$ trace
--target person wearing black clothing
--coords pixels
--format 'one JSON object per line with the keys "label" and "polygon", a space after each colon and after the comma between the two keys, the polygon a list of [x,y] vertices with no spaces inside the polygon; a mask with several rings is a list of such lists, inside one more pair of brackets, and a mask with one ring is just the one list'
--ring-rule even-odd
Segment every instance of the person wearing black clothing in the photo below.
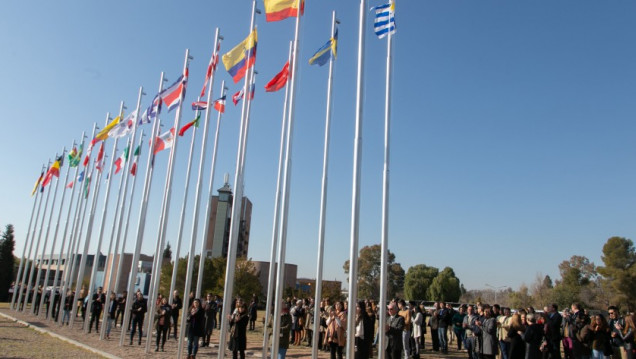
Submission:
{"label": "person wearing black clothing", "polygon": [[439,310],[439,304],[435,301],[434,307],[430,314],[429,325],[431,329],[431,337],[432,341],[433,351],[439,351],[440,345],[438,332],[439,324],[439,318],[438,314]]}
{"label": "person wearing black clothing", "polygon": [[147,310],[147,303],[143,296],[141,292],[136,292],[136,300],[133,302],[131,310],[132,325],[132,329],[130,333],[130,345],[132,345],[136,328],[138,327],[139,334],[138,345],[141,345],[142,331],[144,316]]}
{"label": "person wearing black clothing", "polygon": [[90,320],[88,333],[91,333],[93,323],[95,323],[95,328],[96,332],[99,332],[99,318],[103,309],[103,304],[105,301],[105,296],[102,292],[102,287],[98,287],[96,294],[95,292],[92,297],[91,312],[91,316]]}
{"label": "person wearing black clothing", "polygon": [[255,300],[253,299],[248,309],[249,323],[249,330],[251,331],[255,330],[255,324],[257,317],[257,304]]}
{"label": "person wearing black clothing", "polygon": [[117,321],[118,321],[120,316],[121,316],[120,327],[123,327],[123,320],[126,303],[127,296],[127,292],[125,290],[122,295],[118,298],[117,299],[117,309],[115,319],[115,328],[117,325]]}
{"label": "person wearing black clothing", "polygon": [[216,317],[217,305],[216,301],[212,297],[212,295],[208,293],[206,297],[206,300],[203,304],[203,308],[205,316],[205,332],[203,338],[203,342],[202,347],[206,347],[209,346],[211,336],[214,328],[216,324],[215,321]]}
{"label": "person wearing black clothing", "polygon": [[115,317],[117,309],[116,294],[113,292],[111,292],[110,297],[109,307],[106,314],[107,319],[106,336],[108,338],[111,331],[113,322],[115,321]]}
{"label": "person wearing black clothing", "polygon": [[199,299],[194,299],[191,306],[188,311],[186,320],[187,324],[186,331],[187,329],[188,345],[188,358],[195,358],[198,351],[199,338],[203,336],[204,330],[204,313]]}
{"label": "person wearing black clothing", "polygon": [[63,312],[62,325],[66,324],[67,326],[69,323],[70,317],[70,313],[72,309],[74,297],[74,293],[70,290],[68,290],[67,295],[64,302]]}
{"label": "person wearing black clothing", "polygon": [[401,359],[403,350],[402,339],[402,335],[404,328],[404,318],[398,315],[398,309],[395,303],[391,303],[388,307],[390,316],[387,321],[385,332],[388,337],[388,346],[386,350],[386,356],[390,359]]}
{"label": "person wearing black clothing", "polygon": [[168,303],[168,297],[163,297],[161,302],[156,312],[156,321],[157,319],[156,328],[157,333],[156,340],[156,347],[155,351],[159,351],[159,344],[161,339],[161,350],[163,353],[169,326],[170,326],[171,311],[171,307]]}
{"label": "person wearing black clothing", "polygon": [[238,305],[236,311],[232,315],[230,323],[230,334],[229,345],[233,355],[233,359],[237,359],[240,355],[241,359],[245,359],[245,352],[247,339],[246,336],[246,330],[249,319],[245,305],[242,301]]}
{"label": "person wearing black clothing", "polygon": [[549,307],[549,311],[545,325],[545,334],[547,345],[548,352],[551,358],[552,359],[561,359],[560,349],[560,345],[562,337],[561,334],[561,325],[563,318],[558,312],[558,308],[557,304],[553,304]]}
{"label": "person wearing black clothing", "polygon": [[177,334],[177,328],[179,315],[179,311],[181,310],[183,306],[183,302],[181,298],[179,296],[177,291],[175,290],[173,294],[173,299],[171,307],[172,307],[172,311],[171,312],[174,329],[173,336],[174,334],[174,339],[177,339],[178,335]]}

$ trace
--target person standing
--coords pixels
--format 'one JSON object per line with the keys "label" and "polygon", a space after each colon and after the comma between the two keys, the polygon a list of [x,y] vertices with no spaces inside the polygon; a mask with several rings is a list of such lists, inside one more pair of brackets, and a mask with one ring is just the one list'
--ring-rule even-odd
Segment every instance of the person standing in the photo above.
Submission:
{"label": "person standing", "polygon": [[389,317],[385,328],[385,332],[388,338],[388,345],[386,351],[386,357],[390,359],[401,359],[403,351],[402,339],[402,335],[404,328],[404,318],[398,315],[398,309],[395,303],[391,302],[388,307]]}
{"label": "person standing", "polygon": [[439,323],[439,319],[438,315],[439,309],[439,305],[436,301],[433,305],[433,308],[430,313],[429,326],[431,329],[431,335],[433,351],[439,351],[440,345],[438,333]]}
{"label": "person standing", "polygon": [[633,313],[624,317],[624,326],[621,326],[620,329],[619,334],[623,342],[623,347],[625,354],[625,359],[632,359],[635,357],[634,352],[634,333],[636,329]]}
{"label": "person standing", "polygon": [[612,356],[613,359],[619,359],[626,356],[626,352],[624,347],[624,343],[621,335],[621,331],[625,324],[625,320],[620,315],[617,306],[608,306],[608,312],[609,318],[608,325],[611,332],[611,344],[613,353]]}
{"label": "person standing", "polygon": [[249,323],[249,330],[254,332],[255,328],[255,324],[257,317],[257,305],[255,297],[252,300],[248,309]]}
{"label": "person standing", "polygon": [[121,296],[117,299],[117,311],[115,319],[115,327],[117,326],[117,322],[121,315],[120,327],[124,328],[123,327],[123,320],[127,297],[127,291],[124,291]]}
{"label": "person standing", "polygon": [[[280,331],[278,357],[278,359],[285,359],[287,351],[289,347],[290,331],[292,323],[291,315],[289,313],[289,309],[287,304],[284,300],[281,304],[281,310]],[[270,324],[271,327],[271,321]]]}
{"label": "person standing", "polygon": [[328,308],[328,318],[326,321],[327,327],[325,337],[325,345],[328,345],[331,355],[331,359],[342,359],[344,346],[346,343],[346,328],[347,322],[346,313],[344,310],[342,302],[338,301],[335,305],[335,308],[331,307]]}
{"label": "person standing", "polygon": [[463,326],[462,326],[464,318],[466,315],[465,310],[465,306],[463,305],[459,307],[458,311],[454,311],[452,319],[453,331],[457,340],[457,349],[459,352],[462,348],[462,343],[464,342],[464,338],[465,332]]}
{"label": "person standing", "polygon": [[171,307],[168,303],[168,298],[163,297],[159,306],[156,311],[156,333],[157,331],[156,340],[156,347],[155,351],[159,351],[159,345],[161,339],[161,350],[163,353],[167,335],[168,329],[170,326],[171,311]]}
{"label": "person standing", "polygon": [[181,298],[179,296],[178,291],[175,290],[173,293],[173,297],[171,313],[173,324],[173,330],[174,340],[178,339],[177,326],[178,326],[179,312],[182,308],[183,306],[183,302]]}
{"label": "person standing", "polygon": [[497,333],[499,341],[499,346],[501,357],[503,359],[508,359],[509,355],[510,347],[510,339],[508,333],[510,327],[511,315],[510,308],[505,307],[501,309],[501,315],[497,319]]}
{"label": "person standing", "polygon": [[[198,351],[199,338],[203,335],[204,329],[204,314],[199,298],[193,299],[192,304],[189,308],[187,315],[187,326],[188,348],[188,359],[195,359]],[[174,308],[174,301],[173,306]]]}
{"label": "person standing", "polygon": [[[477,329],[478,316],[474,312],[474,308],[471,304],[467,308],[467,314],[464,318],[462,325],[465,331],[465,347],[467,351],[468,355],[468,359],[478,359],[478,344]],[[433,338],[434,336],[432,331]]]}
{"label": "person standing", "polygon": [[209,292],[206,296],[206,300],[203,304],[203,306],[205,317],[205,329],[203,339],[202,347],[209,347],[210,341],[211,336],[216,323],[215,323],[217,304],[215,300],[213,300],[212,296]]}
{"label": "person standing", "polygon": [[245,352],[247,339],[246,335],[246,331],[249,319],[245,304],[242,301],[237,304],[236,312],[232,314],[230,322],[230,348],[233,354],[233,359],[245,359]]}
{"label": "person standing", "polygon": [[404,327],[402,335],[402,346],[406,357],[408,358],[410,355],[410,343],[412,324],[410,311],[406,304],[406,302],[402,299],[397,302],[399,310],[398,311],[398,315],[404,318]]}
{"label": "person standing", "polygon": [[545,324],[545,336],[547,345],[547,349],[551,359],[561,359],[561,354],[560,345],[562,337],[561,334],[561,324],[563,320],[562,316],[558,312],[558,308],[557,304],[553,304],[548,307],[549,310]]}
{"label": "person standing", "polygon": [[105,301],[105,296],[102,291],[102,287],[98,287],[97,291],[92,297],[91,312],[91,316],[90,320],[88,333],[91,333],[93,322],[95,323],[95,328],[96,332],[99,332],[99,320],[101,313],[103,309],[103,305]]}
{"label": "person standing", "polygon": [[118,305],[117,306],[116,295],[114,292],[111,292],[110,297],[109,308],[107,308],[106,318],[107,318],[106,336],[109,340],[109,337],[115,317]]}
{"label": "person standing", "polygon": [[141,292],[136,292],[136,299],[133,303],[131,309],[131,320],[132,326],[130,334],[130,345],[132,345],[136,328],[138,328],[139,334],[138,345],[141,345],[142,331],[143,324],[144,320],[144,315],[147,310],[147,303]]}

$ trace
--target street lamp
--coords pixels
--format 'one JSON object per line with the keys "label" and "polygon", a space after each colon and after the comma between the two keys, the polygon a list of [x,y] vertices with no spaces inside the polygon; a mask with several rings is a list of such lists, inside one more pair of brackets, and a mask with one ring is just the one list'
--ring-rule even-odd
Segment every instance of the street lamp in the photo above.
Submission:
{"label": "street lamp", "polygon": [[508,286],[507,285],[501,286],[496,287],[486,283],[485,286],[488,287],[492,288],[494,290],[495,300],[495,304],[497,304],[497,294],[499,290],[506,288],[508,288]]}

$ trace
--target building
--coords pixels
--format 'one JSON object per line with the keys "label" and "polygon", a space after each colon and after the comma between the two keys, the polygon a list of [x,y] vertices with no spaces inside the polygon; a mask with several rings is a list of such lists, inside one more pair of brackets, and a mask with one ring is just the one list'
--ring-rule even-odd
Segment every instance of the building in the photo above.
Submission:
{"label": "building", "polygon": [[[209,228],[205,240],[205,251],[206,257],[211,258],[222,257],[227,259],[231,224],[231,218],[233,199],[233,194],[228,182],[228,176],[226,173],[224,186],[218,190],[218,196],[210,196],[210,203],[211,213],[209,219]],[[238,236],[237,257],[247,257],[248,250],[252,208],[252,203],[247,197],[243,197],[242,202],[239,232]]]}
{"label": "building", "polygon": [[[316,280],[307,278],[298,278],[295,285],[295,289],[305,294],[313,297],[315,294],[315,288]],[[334,280],[326,280],[322,279],[322,291],[323,297],[329,296],[329,294],[334,293],[342,293],[342,282]]]}
{"label": "building", "polygon": [[[263,293],[263,299],[265,296],[268,288],[270,263],[266,261],[252,261],[262,287]],[[284,288],[295,288],[297,281],[297,264],[292,264],[286,263],[284,272],[284,280],[285,284]],[[273,269],[276,270],[277,266]],[[275,279],[276,277],[276,271],[275,273]]]}

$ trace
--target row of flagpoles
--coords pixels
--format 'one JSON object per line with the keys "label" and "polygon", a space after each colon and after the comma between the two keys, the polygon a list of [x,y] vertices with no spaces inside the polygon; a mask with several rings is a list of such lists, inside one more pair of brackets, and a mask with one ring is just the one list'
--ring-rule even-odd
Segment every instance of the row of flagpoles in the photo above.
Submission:
{"label": "row of flagpoles", "polygon": [[[190,55],[186,49],[182,75],[169,88],[163,89],[164,73],[160,78],[158,93],[144,112],[139,116],[144,88],[140,88],[135,110],[124,119],[124,102],[114,120],[107,114],[105,126],[98,132],[95,124],[85,158],[81,161],[85,140],[83,132],[78,150],[74,142],[68,157],[69,164],[63,183],[67,183],[71,167],[75,168],[72,181],[65,186],[71,193],[53,279],[53,288],[60,288],[62,306],[69,291],[76,290],[70,317],[70,327],[74,323],[91,241],[102,174],[108,173],[94,260],[91,268],[90,283],[83,294],[90,299],[97,284],[97,269],[102,248],[113,174],[125,169],[119,184],[107,254],[113,254],[108,273],[101,283],[108,293],[119,286],[124,250],[126,246],[136,180],[137,164],[143,137],[142,124],[153,123],[135,238],[132,265],[127,285],[128,296],[123,321],[128,322],[131,314],[132,296],[144,233],[156,153],[170,148],[168,164],[152,270],[146,326],[146,333],[151,333],[160,278],[172,190],[178,138],[193,127],[187,167],[184,197],[181,208],[175,258],[168,299],[172,305],[183,233],[195,139],[201,110],[205,110],[202,145],[198,169],[184,293],[191,292],[195,253],[200,255],[196,291],[196,298],[201,296],[205,243],[203,239],[199,253],[195,249],[201,206],[202,187],[211,107],[218,111],[207,196],[212,194],[221,118],[224,110],[227,87],[222,82],[219,100],[212,101],[214,77],[219,58],[222,37],[216,28],[214,46],[201,93],[192,107],[196,112],[196,119],[180,128],[182,109],[188,78]],[[289,58],[281,71],[264,88],[269,92],[285,88],[272,238],[265,322],[276,334],[280,329],[280,316],[270,314],[281,312],[291,180],[291,164],[298,67],[299,34],[304,6],[304,0],[264,0],[267,21],[277,21],[295,16],[294,40],[290,42]],[[253,0],[249,36],[222,57],[223,64],[236,83],[244,78],[244,85],[232,98],[235,105],[243,98],[234,181],[234,199],[232,213],[219,342],[225,343],[232,298],[238,234],[243,193],[251,104],[254,94],[257,35],[256,25],[257,3]],[[59,177],[66,153],[64,149],[40,176],[32,193],[35,197],[17,277],[21,290],[14,292],[10,307],[16,310],[41,281],[42,269],[36,264],[48,207],[48,217],[39,263],[44,262],[59,184]],[[374,29],[379,38],[387,37],[384,156],[382,210],[382,255],[380,303],[386,303],[390,137],[392,36],[395,32],[393,1],[371,9],[375,12]],[[357,278],[357,261],[359,225],[364,77],[364,55],[367,0],[360,0],[352,206],[350,253],[350,278]],[[330,127],[332,110],[332,87],[338,35],[336,15],[333,11],[330,40],[311,57],[309,64],[329,65],[327,93],[316,276],[315,304],[321,301],[326,209]],[[51,271],[66,194],[63,189],[44,280],[46,284]],[[163,106],[176,110],[173,127],[160,136],[160,115]],[[263,357],[267,357],[268,347],[272,358],[278,356],[279,336],[273,335],[271,344],[266,331],[263,338]],[[355,308],[357,300],[357,280],[349,280],[348,308]],[[104,142],[109,138],[115,138],[109,164],[105,169]],[[355,309],[348,312],[348,333],[355,333]],[[354,357],[354,335],[349,335],[347,341],[347,356]],[[126,145],[120,156],[116,158],[118,140],[127,136]],[[207,232],[212,203],[208,199],[204,234]],[[185,330],[181,330],[177,355],[182,355]],[[384,328],[387,313],[380,310],[379,328]],[[319,320],[314,322],[313,342],[317,344]],[[57,179],[50,208],[49,199],[53,177]],[[91,162],[92,149],[99,143],[100,147],[96,159]],[[182,315],[180,326],[185,329],[187,315]],[[31,312],[35,312],[36,298],[32,295]],[[88,300],[86,312],[91,313],[92,300]],[[317,358],[317,346],[313,345],[312,358]],[[385,338],[381,334],[379,348],[384,347]],[[126,331],[122,330],[120,342],[123,346]],[[104,338],[106,325],[102,325],[100,339]],[[315,305],[314,316],[319,317],[319,306]],[[83,331],[89,331],[89,321],[85,321]],[[148,353],[151,341],[150,336],[145,344]],[[106,295],[105,309],[109,306],[110,296]],[[45,298],[41,295],[39,304],[42,309]],[[65,263],[63,278],[60,269],[61,263]],[[27,263],[30,258],[31,262],[27,280]],[[50,300],[53,304],[56,293],[52,291]],[[224,358],[224,350],[219,350],[219,358]],[[63,324],[64,316],[58,318],[58,324]],[[138,144],[133,156],[133,146],[137,140]],[[47,314],[50,319],[54,304]],[[80,161],[84,168],[79,174]]]}

